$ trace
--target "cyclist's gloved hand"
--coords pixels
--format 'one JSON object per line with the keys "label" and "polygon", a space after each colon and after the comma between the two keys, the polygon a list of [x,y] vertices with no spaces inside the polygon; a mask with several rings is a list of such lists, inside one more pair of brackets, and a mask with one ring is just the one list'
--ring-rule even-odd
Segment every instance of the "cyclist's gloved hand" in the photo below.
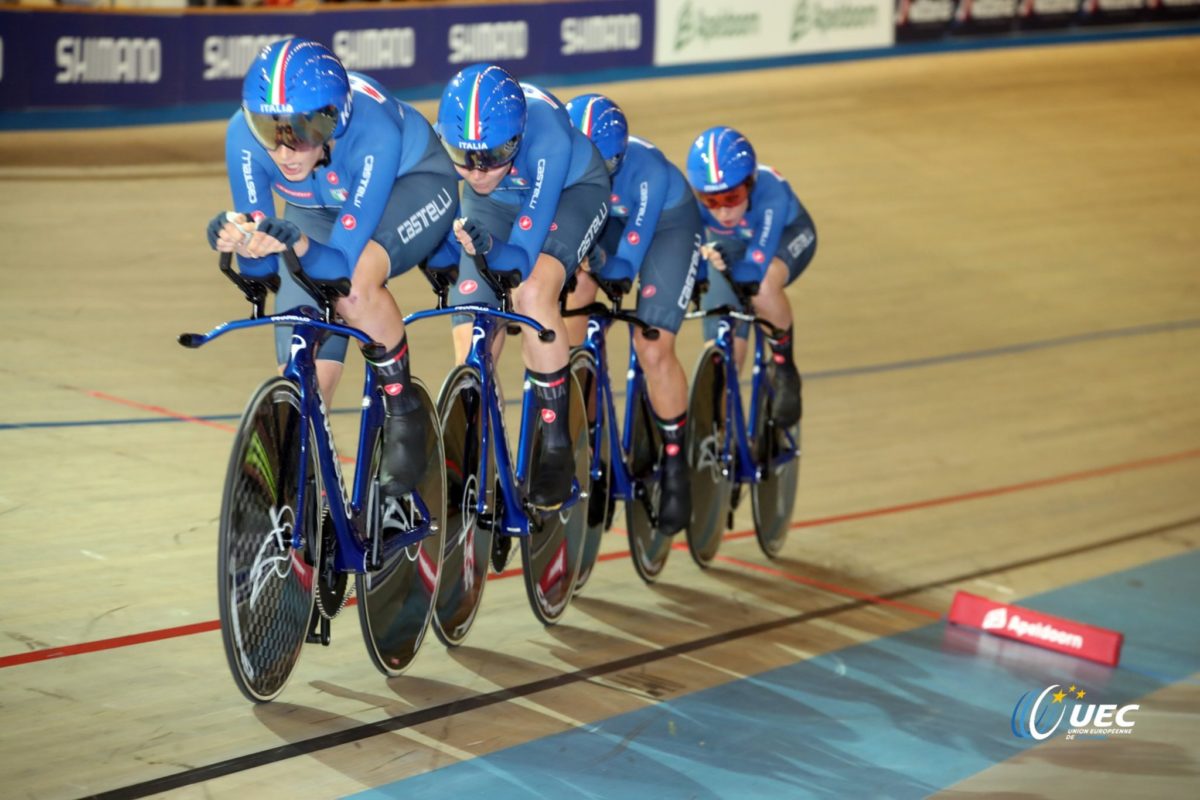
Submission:
{"label": "cyclist's gloved hand", "polygon": [[631,262],[621,257],[613,255],[606,258],[603,263],[598,265],[596,271],[597,277],[605,281],[618,283],[627,281],[631,282],[636,276],[636,271]]}
{"label": "cyclist's gloved hand", "polygon": [[764,274],[764,270],[750,260],[741,260],[733,264],[729,274],[731,282],[743,293],[752,297],[758,293]]}
{"label": "cyclist's gloved hand", "polygon": [[276,240],[287,247],[294,247],[299,241],[302,234],[298,226],[287,220],[274,217],[266,217],[258,222],[257,231]]}
{"label": "cyclist's gloved hand", "polygon": [[207,227],[206,234],[207,241],[212,249],[216,250],[219,236],[222,230],[227,223],[226,211],[221,211],[211,220]]}
{"label": "cyclist's gloved hand", "polygon": [[719,271],[724,272],[729,269],[733,262],[732,255],[728,244],[720,241],[714,241],[704,245],[704,252],[705,260]]}
{"label": "cyclist's gloved hand", "polygon": [[463,218],[455,222],[455,226],[458,240],[465,248],[469,242],[476,255],[485,256],[490,252],[493,246],[493,239],[489,232],[480,224],[469,218]]}

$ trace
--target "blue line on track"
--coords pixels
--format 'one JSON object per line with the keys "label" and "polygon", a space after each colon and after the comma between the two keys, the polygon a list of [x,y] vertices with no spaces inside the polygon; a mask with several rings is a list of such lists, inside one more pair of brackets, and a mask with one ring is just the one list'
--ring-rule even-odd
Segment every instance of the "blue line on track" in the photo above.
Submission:
{"label": "blue line on track", "polygon": [[[1083,688],[1090,703],[1125,705],[1200,671],[1200,615],[1186,611],[1200,606],[1199,550],[1020,600],[1024,606],[1125,632],[1123,666],[1116,670],[941,622],[850,647],[486,755],[353,795],[360,800],[487,796],[488,800],[634,797],[756,800],[865,797],[920,798],[951,786],[1036,745],[1012,734],[1013,709],[1023,693],[1056,684]],[[477,740],[488,740],[487,720],[478,718]],[[1137,737],[1137,711],[1130,737]]]}
{"label": "blue line on track", "polygon": [[[805,380],[816,380],[872,374],[1011,355],[1032,351],[1100,341],[1200,329],[1200,318],[1139,325],[1084,333],[982,349],[900,361],[805,373]],[[0,431],[45,428],[58,428],[142,424],[182,423],[189,420],[172,417],[153,417],[100,420],[55,421],[16,423],[0,423]],[[193,419],[209,421],[233,421],[240,417],[235,414],[193,416]],[[332,409],[332,415],[359,413],[360,408]],[[506,405],[514,406],[520,403],[520,398],[506,399]],[[614,394],[621,397],[624,390],[616,390]]]}

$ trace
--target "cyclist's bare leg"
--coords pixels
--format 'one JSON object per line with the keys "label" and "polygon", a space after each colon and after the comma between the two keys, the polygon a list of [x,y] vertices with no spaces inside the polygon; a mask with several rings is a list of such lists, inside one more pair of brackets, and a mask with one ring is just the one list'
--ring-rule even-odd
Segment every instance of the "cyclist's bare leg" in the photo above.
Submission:
{"label": "cyclist's bare leg", "polygon": [[656,340],[647,339],[641,330],[636,331],[633,343],[646,378],[651,404],[656,414],[663,419],[675,418],[684,413],[687,406],[687,383],[686,374],[675,353],[676,335],[660,329]]}
{"label": "cyclist's bare leg", "polygon": [[390,269],[390,257],[380,244],[372,240],[368,242],[356,265],[351,280],[351,291],[347,297],[339,299],[336,310],[350,326],[359,328],[389,350],[399,343],[405,332],[402,314],[391,293],[385,285]]}
{"label": "cyclist's bare leg", "polygon": [[753,299],[755,312],[777,328],[785,330],[792,325],[793,318],[790,303],[784,291],[789,276],[788,267],[781,259],[775,258],[771,262],[761,283],[758,293]]}
{"label": "cyclist's bare leg", "polygon": [[394,499],[415,487],[424,473],[427,425],[420,409],[419,396],[406,386],[411,380],[408,351],[402,314],[391,293],[385,285],[390,269],[390,258],[384,248],[375,241],[369,241],[355,266],[349,295],[339,300],[336,309],[349,325],[361,329],[385,348],[385,354],[377,361],[368,361],[384,391],[384,455],[380,476],[384,489],[385,500]]}
{"label": "cyclist's bare leg", "polygon": [[535,506],[547,509],[557,508],[569,497],[573,478],[574,455],[569,430],[569,401],[571,385],[568,366],[569,350],[566,327],[559,306],[559,298],[565,278],[565,266],[554,257],[543,253],[538,258],[529,276],[513,294],[514,310],[535,320],[555,333],[554,341],[544,343],[530,330],[523,331],[522,351],[527,369],[526,379],[531,384],[539,409],[543,432],[539,452],[535,454],[529,485],[529,502]]}
{"label": "cyclist's bare leg", "polygon": [[778,338],[768,337],[771,357],[776,367],[771,371],[771,381],[776,390],[772,416],[778,424],[788,427],[798,421],[802,413],[801,392],[801,378],[795,366],[792,353],[793,344],[791,331],[793,324],[792,309],[784,291],[789,275],[788,267],[781,259],[775,258],[771,262],[753,302],[757,314],[765,319],[782,332]]}
{"label": "cyclist's bare leg", "polygon": [[530,317],[556,333],[553,342],[542,342],[529,330],[522,338],[522,350],[526,366],[538,372],[549,373],[561,369],[567,365],[569,354],[567,333],[558,302],[565,278],[565,267],[559,260],[543,252],[538,258],[529,276],[513,293],[514,308],[517,313]]}
{"label": "cyclist's bare leg", "polygon": [[685,451],[685,423],[688,398],[686,374],[675,353],[676,335],[660,329],[656,339],[647,339],[641,329],[636,332],[633,343],[646,378],[647,389],[662,443],[663,482],[658,511],[658,529],[664,534],[672,534],[686,526],[691,514],[690,480]]}

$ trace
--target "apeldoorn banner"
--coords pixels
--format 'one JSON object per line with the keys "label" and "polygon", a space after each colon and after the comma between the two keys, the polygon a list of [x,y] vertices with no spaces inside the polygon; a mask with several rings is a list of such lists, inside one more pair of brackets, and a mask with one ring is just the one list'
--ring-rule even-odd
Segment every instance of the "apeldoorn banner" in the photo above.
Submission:
{"label": "apeldoorn banner", "polygon": [[891,0],[657,0],[657,29],[655,38],[654,61],[656,65],[668,65],[791,56],[832,51],[891,46],[894,37],[893,8]]}
{"label": "apeldoorn banner", "polygon": [[265,44],[293,35],[310,37],[330,46],[349,68],[372,75],[394,91],[440,85],[464,65],[491,60],[512,69],[517,76],[560,74],[621,67],[648,67],[652,62],[654,35],[654,0],[586,0],[537,4],[499,4],[306,12],[167,14],[85,13],[0,9],[0,109],[83,107],[166,107],[228,101],[232,110],[238,103],[241,80],[252,59]]}

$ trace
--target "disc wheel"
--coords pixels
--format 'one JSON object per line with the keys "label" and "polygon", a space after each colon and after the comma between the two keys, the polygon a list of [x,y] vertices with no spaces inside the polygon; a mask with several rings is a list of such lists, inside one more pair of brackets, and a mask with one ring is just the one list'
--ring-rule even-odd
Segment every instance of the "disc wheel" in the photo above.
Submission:
{"label": "disc wheel", "polygon": [[730,368],[722,352],[714,346],[710,346],[701,354],[694,372],[688,410],[690,425],[687,435],[688,464],[691,471],[692,517],[687,533],[688,547],[694,561],[702,567],[707,567],[716,555],[727,524],[733,487],[733,462],[727,446],[727,419],[726,370]]}
{"label": "disc wheel", "polygon": [[380,526],[383,541],[427,524],[432,531],[419,541],[386,556],[380,569],[355,576],[360,623],[369,655],[378,669],[390,678],[399,675],[414,659],[423,641],[434,609],[442,559],[446,510],[445,462],[436,413],[427,389],[419,381],[413,380],[409,389],[418,393],[427,427],[424,457],[424,474],[414,492],[400,499],[380,501],[378,475],[382,459],[382,448],[377,440],[372,459],[370,489],[366,509],[371,526]]}
{"label": "disc wheel", "polygon": [[[478,373],[473,368],[463,365],[450,372],[442,388],[438,403],[446,477],[446,507],[441,566],[433,617],[435,633],[446,646],[460,645],[470,630],[482,599],[492,550],[493,528],[480,519],[481,506],[494,518],[497,514],[494,455],[484,451],[482,436],[485,410]],[[483,486],[485,458],[487,485]]]}
{"label": "disc wheel", "polygon": [[[590,453],[583,395],[578,381],[573,378],[570,387],[568,431],[574,448],[575,479],[581,493],[579,501],[560,511],[551,512],[531,521],[529,535],[522,537],[520,542],[526,591],[533,613],[545,625],[555,624],[565,612],[576,586],[587,533],[587,501],[590,488]],[[533,440],[529,452],[538,453],[543,424],[540,419],[535,424]]]}
{"label": "disc wheel", "polygon": [[[587,582],[595,565],[601,545],[602,535],[611,522],[613,501],[611,496],[609,478],[610,460],[610,444],[604,409],[599,401],[597,382],[597,370],[593,354],[583,348],[576,348],[571,355],[571,370],[581,389],[587,422],[588,440],[591,451],[590,465],[591,487],[587,501],[586,533],[575,592],[579,592]],[[600,439],[597,447],[597,433]]]}
{"label": "disc wheel", "polygon": [[[235,683],[248,700],[261,703],[274,699],[284,688],[297,662],[307,634],[314,603],[314,565],[320,562],[320,486],[313,439],[309,438],[307,481],[303,510],[298,507],[302,431],[298,388],[282,377],[267,380],[251,397],[236,434],[224,488],[219,530],[218,579],[219,614],[224,648]],[[292,549],[293,534],[299,524],[304,538],[301,549]]]}
{"label": "disc wheel", "polygon": [[758,481],[751,485],[752,512],[757,541],[764,554],[773,559],[779,554],[786,540],[796,501],[800,471],[801,435],[799,422],[789,428],[779,428],[769,421],[771,410],[769,382],[761,393],[754,434],[755,456],[759,474]]}
{"label": "disc wheel", "polygon": [[633,564],[639,576],[647,583],[653,583],[665,567],[673,542],[673,537],[660,534],[653,522],[661,501],[661,482],[659,472],[659,454],[662,448],[661,436],[654,422],[647,394],[643,389],[628,401],[634,404],[631,424],[629,470],[633,480],[635,496],[625,503],[626,521]]}

